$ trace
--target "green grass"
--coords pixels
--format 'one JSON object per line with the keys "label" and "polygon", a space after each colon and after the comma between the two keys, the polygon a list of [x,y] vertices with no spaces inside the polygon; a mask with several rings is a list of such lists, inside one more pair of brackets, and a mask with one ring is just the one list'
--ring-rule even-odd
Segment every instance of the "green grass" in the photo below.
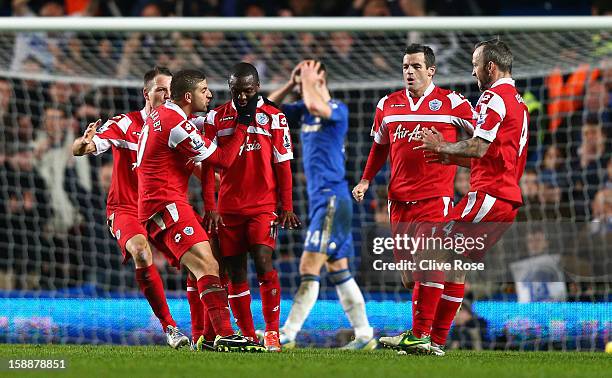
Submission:
{"label": "green grass", "polygon": [[[423,356],[399,356],[389,350],[377,350],[373,352],[353,352],[328,349],[301,349],[286,351],[280,354],[234,354],[210,352],[195,353],[187,349],[177,351],[162,346],[87,346],[65,345],[6,345],[0,345],[0,356],[4,361],[0,376],[27,377],[127,377],[131,378],[184,377],[288,378],[309,377],[349,377],[354,378],[387,377],[425,378],[442,377],[449,378],[476,377],[501,378],[544,377],[548,378],[569,377],[599,377],[612,376],[612,355],[600,353],[558,352],[490,352],[450,351],[445,357]],[[67,358],[67,368],[63,371],[7,371],[6,358],[32,359]]]}

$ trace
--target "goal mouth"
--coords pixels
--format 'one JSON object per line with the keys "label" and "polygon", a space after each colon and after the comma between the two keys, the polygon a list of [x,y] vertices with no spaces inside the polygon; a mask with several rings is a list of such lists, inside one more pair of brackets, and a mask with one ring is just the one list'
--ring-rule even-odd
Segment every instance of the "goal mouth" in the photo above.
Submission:
{"label": "goal mouth", "polygon": [[[512,77],[530,112],[527,169],[521,181],[524,205],[519,212],[520,219],[496,246],[483,272],[469,264],[470,289],[477,298],[470,308],[488,321],[490,337],[507,336],[507,343],[499,348],[518,348],[542,341],[554,348],[600,350],[609,333],[612,257],[609,252],[610,147],[610,84],[612,80],[612,17],[380,18],[201,19],[197,18],[31,18],[0,18],[0,168],[0,199],[5,207],[0,213],[0,308],[10,311],[0,315],[0,340],[11,342],[164,343],[150,309],[139,293],[133,266],[125,266],[116,240],[107,232],[105,200],[113,175],[110,153],[97,158],[72,158],[67,152],[89,123],[144,108],[143,75],[155,65],[172,69],[197,68],[205,72],[217,106],[230,99],[227,77],[232,66],[239,61],[251,62],[258,70],[264,95],[285,85],[298,61],[317,58],[325,63],[331,97],[348,105],[348,130],[344,146],[346,187],[350,190],[360,180],[373,140],[370,134],[378,101],[393,92],[403,90],[402,61],[407,44],[419,43],[431,46],[436,56],[435,86],[460,92],[474,105],[481,94],[472,72],[472,53],[477,42],[497,37],[509,45],[513,53]],[[351,232],[353,243],[350,267],[363,292],[373,327],[388,333],[403,332],[409,315],[408,296],[397,270],[381,272],[375,267],[374,238],[389,236],[388,192],[389,170],[387,166],[373,180],[363,202],[352,204]],[[283,291],[282,314],[286,315],[300,284],[299,261],[306,239],[325,240],[327,253],[340,244],[328,231],[324,237],[305,222],[305,230],[279,231],[276,263]],[[318,346],[335,346],[338,330],[351,327],[340,315],[343,310],[336,298],[336,287],[323,275],[320,284],[321,298],[301,338]],[[306,222],[310,206],[300,144],[303,133],[321,130],[320,124],[302,126],[298,120],[290,120],[291,137],[296,147],[293,171],[295,213]],[[163,263],[160,253],[154,252],[175,317],[182,329],[189,329],[189,316],[184,301],[184,276]],[[542,229],[551,249],[541,258],[525,255],[532,229]],[[469,171],[459,168],[454,182],[457,199],[469,192]],[[520,273],[539,263],[558,266],[549,275],[520,278]],[[200,182],[191,182],[190,200],[196,209],[203,209]],[[262,326],[261,303],[253,289],[255,325]],[[385,249],[383,262],[394,262],[392,249]],[[299,100],[299,93],[291,92],[285,101]],[[424,102],[435,112],[440,104]],[[551,290],[564,291],[561,298],[551,294]],[[257,275],[250,271],[249,280],[254,283]],[[528,303],[517,305],[529,293]],[[100,314],[84,319],[84,313]]]}

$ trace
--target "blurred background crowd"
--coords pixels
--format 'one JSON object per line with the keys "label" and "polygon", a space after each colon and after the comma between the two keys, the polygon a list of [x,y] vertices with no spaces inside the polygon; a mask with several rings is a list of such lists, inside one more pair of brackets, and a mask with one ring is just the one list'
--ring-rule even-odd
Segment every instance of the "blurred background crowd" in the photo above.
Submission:
{"label": "blurred background crowd", "polygon": [[157,17],[175,16],[180,17],[305,17],[356,16],[382,17],[389,16],[488,16],[511,15],[600,15],[607,2],[603,0],[559,0],[539,1],[517,0],[510,2],[494,2],[482,0],[332,0],[326,1],[304,0],[140,0],[131,2],[112,0],[11,0],[0,3],[0,16],[23,16],[32,13],[48,16]]}

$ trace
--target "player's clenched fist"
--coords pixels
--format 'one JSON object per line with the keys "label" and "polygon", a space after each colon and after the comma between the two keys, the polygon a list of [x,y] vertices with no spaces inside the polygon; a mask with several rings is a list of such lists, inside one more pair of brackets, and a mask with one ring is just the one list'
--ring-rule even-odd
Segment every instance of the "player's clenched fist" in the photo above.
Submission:
{"label": "player's clenched fist", "polygon": [[369,187],[369,182],[368,180],[362,179],[354,188],[352,192],[353,197],[354,197],[357,202],[361,202],[363,199]]}

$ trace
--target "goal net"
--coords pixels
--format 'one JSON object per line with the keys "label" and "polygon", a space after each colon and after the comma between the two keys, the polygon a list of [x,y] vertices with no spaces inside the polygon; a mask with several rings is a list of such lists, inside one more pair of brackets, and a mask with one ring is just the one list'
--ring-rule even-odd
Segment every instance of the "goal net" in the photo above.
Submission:
{"label": "goal net", "polygon": [[[528,163],[521,185],[525,201],[515,225],[487,257],[488,270],[468,276],[469,290],[450,337],[452,347],[504,349],[601,349],[612,333],[611,279],[612,275],[612,164],[610,157],[612,70],[611,18],[394,19],[132,19],[126,20],[69,18],[60,20],[12,19],[3,24],[0,38],[0,196],[0,342],[152,343],[162,341],[153,313],[139,293],[132,265],[121,265],[121,254],[105,223],[105,201],[112,171],[111,156],[72,158],[69,147],[90,121],[143,108],[142,75],[154,66],[203,69],[213,90],[215,107],[228,100],[227,75],[232,64],[248,60],[258,68],[264,94],[286,82],[294,66],[303,59],[318,58],[327,66],[332,96],[348,104],[350,121],[346,145],[347,179],[351,187],[359,181],[372,143],[370,131],[377,100],[402,87],[401,65],[404,48],[411,43],[427,44],[435,50],[437,71],[434,84],[463,93],[474,105],[480,94],[471,73],[471,55],[476,42],[497,37],[509,44],[514,56],[513,75],[530,111]],[[363,203],[354,205],[353,232],[356,253],[350,267],[365,295],[369,319],[378,335],[400,332],[411,327],[411,291],[403,289],[397,273],[375,269],[376,261],[392,257],[373,253],[373,239],[389,233],[386,192],[388,166],[376,178]],[[320,297],[297,341],[302,345],[341,345],[351,337],[351,328],[337,300],[335,289],[322,272]],[[286,318],[299,281],[299,262],[306,230],[281,232],[275,258],[282,286],[281,322]],[[159,254],[154,259],[162,274],[172,313],[184,330],[190,327],[184,273],[168,266]],[[296,151],[292,162],[295,212],[307,223],[307,200],[300,148],[300,125],[290,124]],[[254,269],[250,266],[255,323],[261,327],[263,323]],[[468,192],[469,171],[459,170],[456,179],[456,201]],[[198,183],[193,183],[190,196],[196,209],[202,209]]]}

